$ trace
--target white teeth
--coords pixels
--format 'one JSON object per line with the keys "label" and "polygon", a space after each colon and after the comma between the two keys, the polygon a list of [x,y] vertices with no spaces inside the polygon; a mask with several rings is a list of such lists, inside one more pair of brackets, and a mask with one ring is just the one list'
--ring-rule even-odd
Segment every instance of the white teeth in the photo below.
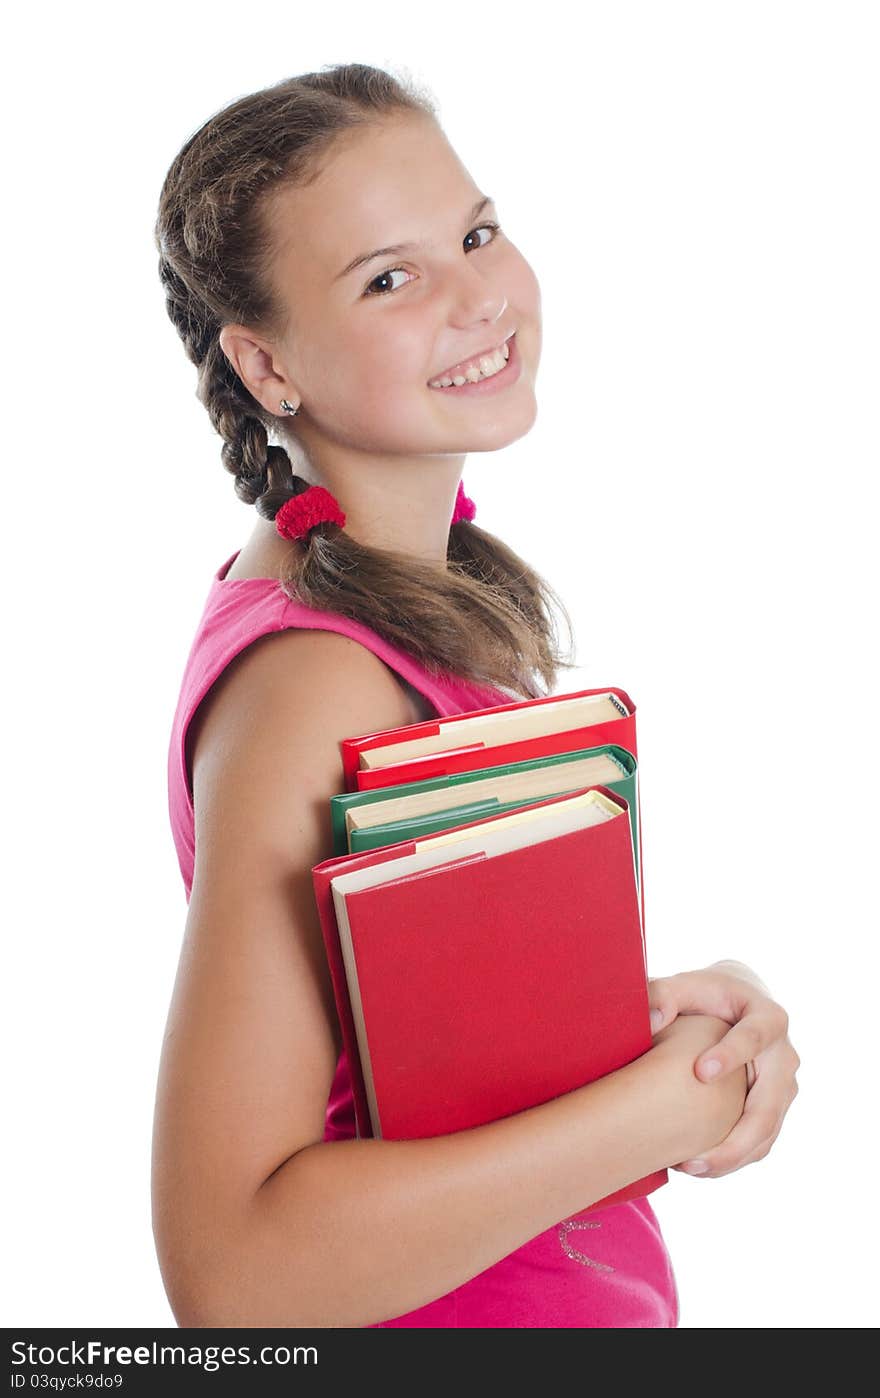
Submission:
{"label": "white teeth", "polygon": [[484,378],[490,377],[504,368],[509,358],[510,350],[509,343],[505,342],[501,348],[489,355],[482,356],[477,363],[470,365],[465,375],[458,375],[454,377],[446,376],[437,380],[429,381],[429,386],[436,387],[460,386],[467,382],[475,383]]}

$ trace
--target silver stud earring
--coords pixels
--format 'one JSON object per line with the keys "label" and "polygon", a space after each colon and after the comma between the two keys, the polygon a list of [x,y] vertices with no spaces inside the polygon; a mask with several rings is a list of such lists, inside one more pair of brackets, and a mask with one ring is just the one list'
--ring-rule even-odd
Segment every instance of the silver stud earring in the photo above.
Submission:
{"label": "silver stud earring", "polygon": [[281,410],[292,415],[296,415],[299,411],[299,407],[294,408],[288,401],[287,399],[282,399],[280,406]]}

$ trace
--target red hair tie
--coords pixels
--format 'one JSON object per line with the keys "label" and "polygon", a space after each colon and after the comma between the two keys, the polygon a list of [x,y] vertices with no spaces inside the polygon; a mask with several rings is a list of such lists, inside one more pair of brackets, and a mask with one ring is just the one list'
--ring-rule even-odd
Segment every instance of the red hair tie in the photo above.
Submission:
{"label": "red hair tie", "polygon": [[[314,485],[287,500],[275,516],[276,531],[283,537],[291,539],[303,538],[317,525],[324,522],[336,523],[341,529],[345,525],[346,517],[334,496],[322,486]],[[452,521],[453,525],[463,520],[469,522],[473,520],[476,510],[474,502],[465,495],[462,481],[458,489]]]}
{"label": "red hair tie", "polygon": [[346,517],[334,496],[322,486],[314,485],[286,501],[275,516],[276,531],[283,537],[291,539],[304,538],[318,523],[329,522],[344,527]]}
{"label": "red hair tie", "polygon": [[465,495],[463,485],[460,481],[457,494],[455,508],[452,520],[453,525],[462,520],[468,521],[472,521],[475,515],[476,509],[474,502]]}

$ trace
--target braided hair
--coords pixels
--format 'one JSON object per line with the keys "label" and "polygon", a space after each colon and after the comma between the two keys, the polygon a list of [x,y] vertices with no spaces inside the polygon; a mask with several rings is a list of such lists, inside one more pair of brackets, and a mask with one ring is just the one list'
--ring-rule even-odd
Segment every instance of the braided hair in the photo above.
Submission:
{"label": "braided hair", "polygon": [[246,504],[254,504],[262,517],[272,520],[285,501],[308,487],[308,482],[294,475],[287,451],[282,446],[270,445],[262,407],[249,392],[223,352],[220,342],[221,323],[188,287],[165,257],[160,259],[160,278],[165,289],[166,309],[183,342],[187,355],[199,370],[197,397],[206,407],[213,426],[223,440],[221,459],[224,466],[233,476],[236,495]]}
{"label": "braided hair", "polygon": [[[313,178],[340,133],[403,114],[436,121],[436,108],[426,92],[384,70],[360,64],[344,64],[291,78],[236,100],[209,118],[182,146],[163,181],[154,233],[167,312],[198,375],[197,393],[222,441],[221,458],[239,498],[268,520],[311,483],[295,473],[288,449],[269,440],[278,423],[251,394],[223,351],[219,335],[228,322],[276,330],[284,317],[262,272],[271,256],[269,224],[261,217],[267,195],[282,185],[294,187]],[[294,540],[280,584],[291,598],[362,622],[433,672],[505,689],[525,698],[551,694],[558,669],[574,665],[559,653],[554,611],[571,621],[553,589],[501,540],[464,518],[450,527],[446,571],[392,551],[365,546],[330,521],[318,524],[304,540]]]}

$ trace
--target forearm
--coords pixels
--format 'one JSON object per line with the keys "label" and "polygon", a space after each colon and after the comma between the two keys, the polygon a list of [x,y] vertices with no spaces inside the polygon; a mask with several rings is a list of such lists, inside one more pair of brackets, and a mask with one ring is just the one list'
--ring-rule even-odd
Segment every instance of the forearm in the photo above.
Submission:
{"label": "forearm", "polygon": [[511,1117],[452,1135],[412,1141],[355,1140],[311,1145],[290,1158],[258,1191],[242,1221],[228,1236],[221,1251],[224,1275],[216,1275],[188,1323],[205,1326],[363,1327],[414,1310],[456,1288],[549,1227],[676,1158],[674,1145],[655,1107],[656,1068],[648,1055],[585,1087]]}

